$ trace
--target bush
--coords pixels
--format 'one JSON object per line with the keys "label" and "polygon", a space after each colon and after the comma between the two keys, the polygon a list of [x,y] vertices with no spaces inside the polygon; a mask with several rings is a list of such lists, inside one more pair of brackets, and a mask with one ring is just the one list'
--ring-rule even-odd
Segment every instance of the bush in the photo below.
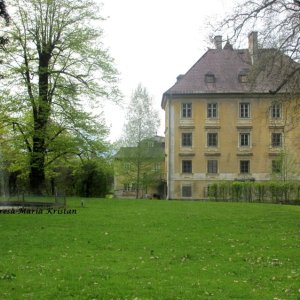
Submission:
{"label": "bush", "polygon": [[208,198],[215,200],[229,201],[231,200],[235,201],[260,202],[285,203],[300,203],[300,183],[293,181],[281,181],[259,182],[252,182],[248,181],[244,182],[238,181],[223,181],[209,184],[208,189]]}

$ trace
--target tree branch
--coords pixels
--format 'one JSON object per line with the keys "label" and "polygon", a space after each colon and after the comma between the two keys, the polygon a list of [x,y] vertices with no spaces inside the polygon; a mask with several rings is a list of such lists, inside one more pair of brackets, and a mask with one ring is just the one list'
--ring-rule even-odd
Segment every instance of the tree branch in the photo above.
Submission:
{"label": "tree branch", "polygon": [[31,153],[32,151],[31,145],[30,144],[21,126],[18,122],[13,121],[12,124],[17,126],[18,129],[22,136],[27,148],[28,152]]}

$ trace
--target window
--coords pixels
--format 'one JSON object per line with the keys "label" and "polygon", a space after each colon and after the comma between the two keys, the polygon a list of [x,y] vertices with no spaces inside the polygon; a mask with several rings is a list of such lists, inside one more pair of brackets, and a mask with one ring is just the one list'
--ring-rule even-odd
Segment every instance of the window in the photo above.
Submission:
{"label": "window", "polygon": [[182,163],[182,173],[192,173],[192,161],[190,160],[183,160]]}
{"label": "window", "polygon": [[207,136],[207,146],[210,147],[217,147],[218,145],[218,137],[217,133],[208,133]]}
{"label": "window", "polygon": [[155,163],[153,167],[153,171],[157,172],[161,170],[161,164],[159,163]]}
{"label": "window", "polygon": [[272,160],[272,173],[275,174],[281,173],[282,166],[282,162],[279,160]]}
{"label": "window", "polygon": [[242,83],[247,83],[248,81],[248,76],[246,74],[243,74],[239,75],[239,81]]}
{"label": "window", "polygon": [[182,197],[192,197],[192,187],[189,185],[185,186],[182,186]]}
{"label": "window", "polygon": [[250,104],[248,103],[240,103],[240,118],[249,118],[250,116]]}
{"label": "window", "polygon": [[207,118],[217,118],[217,103],[208,103],[207,106]]}
{"label": "window", "polygon": [[148,147],[150,148],[154,147],[154,141],[148,141],[147,144]]}
{"label": "window", "polygon": [[250,133],[240,133],[240,145],[241,147],[245,147],[250,146]]}
{"label": "window", "polygon": [[130,185],[127,183],[125,183],[123,189],[125,191],[130,191]]}
{"label": "window", "polygon": [[210,174],[217,174],[218,172],[218,161],[216,160],[208,160],[207,163],[207,172]]}
{"label": "window", "polygon": [[205,82],[208,83],[214,83],[215,82],[215,78],[214,74],[209,73],[205,75]]}
{"label": "window", "polygon": [[281,104],[277,103],[276,103],[272,105],[271,108],[271,117],[272,119],[276,119],[281,118]]}
{"label": "window", "polygon": [[192,146],[192,133],[182,133],[182,146],[185,147]]}
{"label": "window", "polygon": [[281,147],[282,145],[282,133],[272,133],[271,139],[271,143],[272,147]]}
{"label": "window", "polygon": [[192,104],[190,103],[183,103],[182,106],[182,117],[185,118],[191,118],[192,116]]}
{"label": "window", "polygon": [[240,71],[238,77],[240,83],[247,83],[248,81],[248,77],[249,69],[244,69]]}
{"label": "window", "polygon": [[250,172],[250,161],[248,160],[241,160],[240,163],[240,173],[243,174],[249,174]]}

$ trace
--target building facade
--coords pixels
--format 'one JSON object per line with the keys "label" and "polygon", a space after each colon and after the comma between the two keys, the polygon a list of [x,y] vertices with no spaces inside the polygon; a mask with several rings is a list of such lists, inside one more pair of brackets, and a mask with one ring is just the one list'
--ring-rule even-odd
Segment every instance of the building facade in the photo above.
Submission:
{"label": "building facade", "polygon": [[[299,125],[297,97],[287,92],[291,87],[286,85],[278,91],[277,87],[281,85],[282,79],[286,75],[288,58],[284,56],[277,68],[264,65],[265,56],[275,52],[271,49],[258,49],[257,32],[252,32],[249,36],[248,49],[234,49],[228,42],[222,48],[222,39],[219,35],[215,39],[216,49],[208,50],[185,75],[178,76],[176,84],[164,93],[162,101],[162,107],[165,111],[165,140],[167,199],[201,199],[206,197],[209,183],[222,180],[249,180],[262,181],[269,180],[283,172],[281,158],[283,153],[288,154],[293,166],[288,172],[291,179],[298,179],[297,170],[300,165],[300,159],[298,155],[300,147],[300,129]],[[288,69],[293,68],[294,64],[289,64]]]}
{"label": "building facade", "polygon": [[164,137],[157,136],[143,140],[137,147],[122,147],[115,156],[114,163],[114,194],[116,197],[139,198],[165,198],[166,194],[165,181],[164,142]]}

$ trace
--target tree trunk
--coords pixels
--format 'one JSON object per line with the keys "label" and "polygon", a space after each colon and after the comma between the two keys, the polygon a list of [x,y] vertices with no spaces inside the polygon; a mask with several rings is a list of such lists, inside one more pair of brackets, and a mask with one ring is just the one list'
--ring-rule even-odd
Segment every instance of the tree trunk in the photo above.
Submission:
{"label": "tree trunk", "polygon": [[140,185],[140,167],[141,169],[140,163],[140,159],[138,162],[137,174],[136,185],[136,199],[140,198],[139,197]]}
{"label": "tree trunk", "polygon": [[39,97],[37,101],[37,106],[33,112],[34,123],[33,138],[33,145],[30,160],[30,171],[29,176],[30,188],[30,192],[37,194],[42,194],[44,186],[45,178],[45,172],[46,140],[46,136],[48,121],[50,113],[50,103],[48,95],[49,81],[49,75],[48,71],[49,69],[50,53],[40,53],[39,58]]}
{"label": "tree trunk", "polygon": [[34,194],[42,194],[43,189],[45,180],[45,157],[44,144],[44,140],[36,137],[37,138],[33,138],[33,150],[31,154],[30,161],[30,171],[29,176],[30,188],[30,192]]}

